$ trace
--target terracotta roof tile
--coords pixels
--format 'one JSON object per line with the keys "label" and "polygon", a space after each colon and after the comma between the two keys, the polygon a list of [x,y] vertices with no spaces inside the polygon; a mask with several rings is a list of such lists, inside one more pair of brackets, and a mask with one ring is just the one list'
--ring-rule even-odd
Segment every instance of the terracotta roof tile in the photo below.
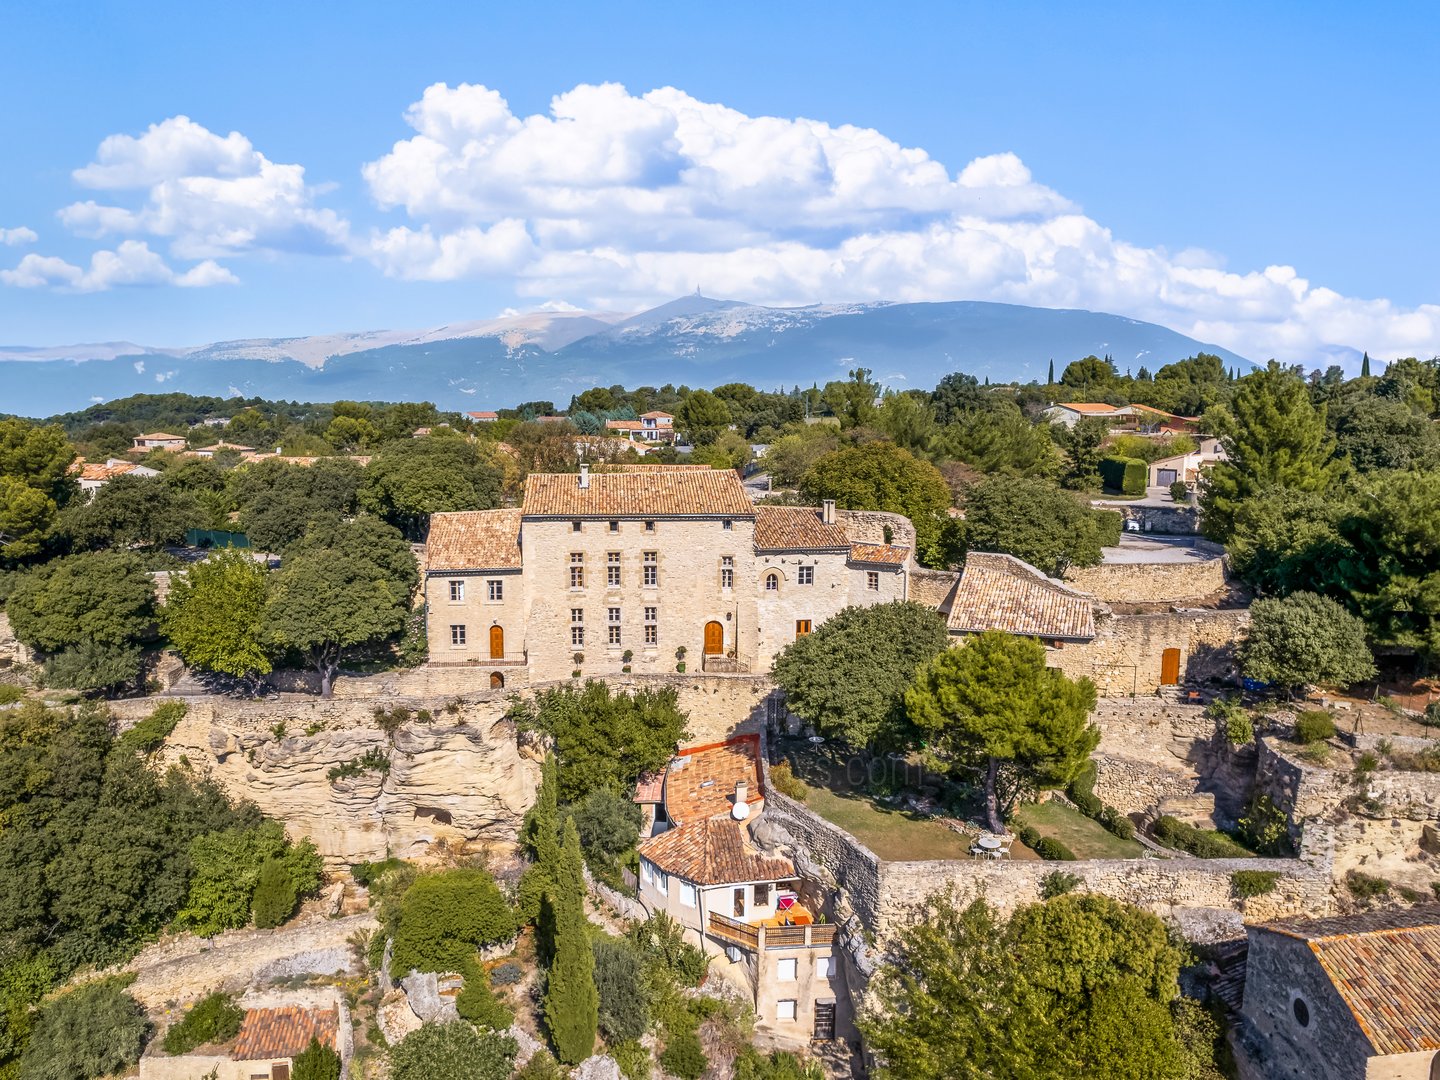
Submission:
{"label": "terracotta roof tile", "polygon": [[238,1036],[230,1052],[230,1059],[236,1061],[270,1060],[295,1057],[307,1048],[312,1038],[317,1038],[325,1045],[335,1048],[338,1029],[338,1012],[334,1009],[291,1007],[247,1010]]}
{"label": "terracotta roof tile", "polygon": [[521,512],[518,508],[480,511],[439,513],[432,514],[426,546],[426,571],[518,569],[523,565],[520,543]]}
{"label": "terracotta roof tile", "polygon": [[666,812],[672,822],[683,824],[730,813],[737,781],[748,783],[748,803],[760,801],[763,796],[760,779],[758,735],[750,735],[680,751],[670,763],[666,773],[664,797]]}
{"label": "terracotta roof tile", "polygon": [[658,803],[663,801],[665,774],[663,770],[641,776],[636,784],[636,790],[632,800],[637,803]]}
{"label": "terracotta roof tile", "polygon": [[80,480],[91,481],[105,481],[120,475],[127,474],[140,468],[135,462],[87,463],[81,466],[78,475]]}
{"label": "terracotta roof tile", "polygon": [[734,470],[699,469],[678,471],[663,468],[641,472],[592,471],[587,488],[580,487],[578,474],[531,474],[527,477],[523,505],[524,517],[659,517],[704,516],[751,518],[756,510]]}
{"label": "terracotta roof tile", "polygon": [[740,823],[722,818],[713,818],[680,826],[641,843],[638,850],[642,856],[666,872],[700,885],[716,885],[747,882],[784,880],[795,877],[794,865],[789,859],[762,855],[747,843],[745,829]]}
{"label": "terracotta roof tile", "polygon": [[1093,599],[1045,576],[1032,566],[1009,555],[972,552],[967,557],[964,569],[956,586],[948,621],[951,631],[970,632],[998,630],[1013,634],[1065,640],[1091,640],[1095,637]]}
{"label": "terracotta roof tile", "polygon": [[152,441],[160,440],[175,441],[185,441],[185,436],[182,436],[161,432],[136,435],[135,440]]}
{"label": "terracotta roof tile", "polygon": [[756,520],[754,545],[757,550],[826,550],[849,551],[850,544],[842,526],[838,524],[827,525],[822,521],[820,509],[800,507],[756,506],[754,510]]}
{"label": "terracotta roof tile", "polygon": [[1082,413],[1100,415],[1119,412],[1124,413],[1127,407],[1111,405],[1106,403],[1060,403],[1058,407]]}
{"label": "terracotta roof tile", "polygon": [[1435,1009],[1436,987],[1440,985],[1440,905],[1424,905],[1409,910],[1311,921],[1288,921],[1255,928],[1304,939],[1378,1055],[1440,1051],[1440,1012]]}
{"label": "terracotta roof tile", "polygon": [[850,550],[850,562],[895,566],[902,566],[907,562],[910,551],[908,547],[892,545],[852,544]]}

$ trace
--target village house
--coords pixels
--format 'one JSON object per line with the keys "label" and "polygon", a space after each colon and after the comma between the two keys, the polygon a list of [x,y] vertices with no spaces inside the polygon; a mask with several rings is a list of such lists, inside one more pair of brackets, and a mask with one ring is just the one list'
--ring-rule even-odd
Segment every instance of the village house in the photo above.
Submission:
{"label": "village house", "polygon": [[1109,422],[1111,431],[1130,431],[1146,434],[1192,433],[1199,427],[1197,418],[1180,416],[1142,404],[1116,405],[1105,403],[1089,403],[1074,402],[1053,404],[1042,413],[1049,421],[1073,427],[1083,418],[1100,418]]}
{"label": "village house", "polygon": [[1149,465],[1148,487],[1166,488],[1180,480],[1193,489],[1205,471],[1217,462],[1226,460],[1226,454],[1218,438],[1206,436],[1199,439],[1196,449],[1189,453],[1169,456],[1152,461]]}
{"label": "village house", "polygon": [[227,451],[242,455],[249,454],[255,452],[255,447],[231,443],[222,440],[209,446],[200,447],[184,452],[183,456],[204,459],[211,459],[216,455]]}
{"label": "village house", "polygon": [[466,414],[471,420],[482,423],[494,422],[499,419],[497,411],[471,411]]}
{"label": "village house", "polygon": [[220,1080],[290,1080],[295,1058],[306,1050],[313,1038],[338,1053],[341,1059],[341,1077],[347,1076],[353,1044],[349,1011],[337,991],[307,994],[290,1004],[271,997],[258,994],[246,1010],[239,1033],[229,1044],[200,1046],[190,1053],[172,1056],[162,1053],[160,1039],[153,1040],[140,1062],[139,1080],[192,1080],[208,1076]]}
{"label": "village house", "polygon": [[184,450],[187,442],[186,437],[160,432],[137,435],[133,441],[133,448],[137,450],[145,450],[160,449],[174,451]]}
{"label": "village house", "polygon": [[674,416],[660,411],[651,411],[643,414],[636,420],[606,420],[607,432],[625,437],[633,442],[660,443],[668,444],[675,442]]}
{"label": "village house", "polygon": [[649,912],[668,914],[686,930],[686,936],[713,955],[726,957],[719,971],[751,992],[760,1035],[778,1045],[803,1046],[814,1039],[829,1040],[848,1030],[849,1010],[843,982],[836,968],[835,928],[820,916],[816,900],[802,901],[802,883],[791,859],[761,852],[750,837],[749,826],[765,809],[759,760],[760,736],[752,735],[680,751],[659,779],[661,791],[653,828],[659,832],[640,843],[640,901]]}
{"label": "village house", "polygon": [[158,470],[129,461],[115,458],[108,458],[104,463],[90,463],[78,462],[70,469],[75,475],[81,491],[88,497],[101,487],[117,476],[128,475],[149,478],[153,478],[161,475]]}
{"label": "village house", "polygon": [[[765,672],[780,649],[847,607],[907,598],[912,548],[887,542],[862,515],[846,515],[830,503],[820,508],[756,506],[733,470],[635,465],[569,474],[530,474],[519,508],[432,515],[425,557],[425,591],[430,664],[474,664],[492,687],[565,679],[577,670],[588,676],[637,671]],[[899,534],[909,536],[909,522],[890,515]]]}
{"label": "village house", "polygon": [[1243,1080],[1437,1080],[1440,1071],[1440,905],[1424,905],[1414,908],[1310,920],[1291,920],[1248,926],[1236,1059]]}

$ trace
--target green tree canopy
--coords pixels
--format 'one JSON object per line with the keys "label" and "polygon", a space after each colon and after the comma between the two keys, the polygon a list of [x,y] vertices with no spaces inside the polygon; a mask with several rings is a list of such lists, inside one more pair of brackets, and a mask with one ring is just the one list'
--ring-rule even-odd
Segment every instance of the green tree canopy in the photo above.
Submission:
{"label": "green tree canopy", "polygon": [[974,412],[960,415],[955,423],[945,431],[942,441],[945,453],[987,474],[1002,473],[1023,476],[1050,477],[1058,471],[1056,445],[1045,426],[1032,423],[1017,406],[1005,402],[985,412]]}
{"label": "green tree canopy", "polygon": [[479,1032],[463,1019],[442,1023],[427,1023],[410,1033],[389,1050],[389,1074],[393,1080],[434,1080],[443,1076],[447,1080],[510,1080],[518,1047],[511,1037],[494,1032]]}
{"label": "green tree canopy", "polygon": [[1288,689],[1305,683],[1345,687],[1374,677],[1376,669],[1366,641],[1364,624],[1333,600],[1308,592],[1297,592],[1283,598],[1259,600],[1251,606],[1251,623],[1238,650],[1244,675]]}
{"label": "green tree canopy", "polygon": [[1109,434],[1109,423],[1105,418],[1088,416],[1080,419],[1071,427],[1057,425],[1057,440],[1065,453],[1066,461],[1066,485],[1079,490],[1091,490],[1099,487],[1100,479],[1099,468],[1102,455],[1101,445]]}
{"label": "green tree canopy", "polygon": [[560,856],[553,891],[546,898],[553,912],[554,942],[545,986],[544,1009],[545,1022],[560,1060],[567,1064],[577,1064],[592,1055],[598,1029],[599,997],[594,978],[595,961],[583,905],[586,892],[579,838],[573,820],[564,822]]}
{"label": "green tree canopy", "polygon": [[291,1080],[340,1080],[342,1063],[339,1053],[313,1036],[311,1041],[305,1050],[295,1057],[291,1074]]}
{"label": "green tree canopy", "polygon": [[477,444],[464,439],[434,436],[396,440],[385,445],[368,464],[359,497],[361,507],[389,522],[414,541],[422,538],[431,513],[488,509],[499,506],[502,479],[500,470],[483,455]]}
{"label": "green tree canopy", "polygon": [[1108,358],[1104,359],[1091,355],[1067,365],[1060,379],[1060,384],[1074,392],[1083,395],[1105,394],[1113,389],[1119,380],[1114,365]]}
{"label": "green tree canopy", "polygon": [[161,613],[161,627],[167,637],[189,666],[246,680],[269,672],[272,666],[264,640],[264,613],[267,590],[266,570],[246,552],[234,549],[212,553],[207,559],[172,577],[170,590]]}
{"label": "green tree canopy", "polygon": [[439,972],[456,970],[474,959],[478,948],[503,942],[513,937],[518,928],[517,920],[492,877],[484,869],[461,868],[418,877],[404,894],[394,939],[392,967],[396,972]]}
{"label": "green tree canopy", "polygon": [[1228,407],[1215,408],[1205,417],[1226,452],[1226,459],[1215,463],[1202,486],[1201,502],[1205,532],[1214,539],[1227,540],[1233,532],[1238,503],[1266,488],[1282,488],[1305,492],[1325,491],[1343,471],[1343,463],[1333,457],[1335,441],[1327,426],[1324,408],[1315,409],[1302,378],[1273,362],[1240,380]]}
{"label": "green tree canopy", "polygon": [[206,513],[197,499],[188,493],[149,477],[122,475],[115,477],[95,491],[88,501],[77,501],[60,513],[59,529],[77,549],[147,547],[152,548],[183,543],[186,529],[200,527],[206,523]]}
{"label": "green tree canopy", "polygon": [[1177,978],[1182,956],[1168,941],[1164,925],[1154,916],[1105,897],[1071,894],[1019,909],[1007,924],[980,898],[961,908],[950,895],[933,896],[917,919],[899,933],[891,955],[871,985],[871,1003],[858,1022],[867,1042],[883,1063],[877,1075],[885,1080],[1056,1080],[1077,1076],[1108,1080],[1196,1080],[1219,1076],[1213,1065],[1217,1028],[1196,1019],[1193,1008],[1180,1001]]}
{"label": "green tree canopy", "polygon": [[906,726],[904,696],[914,681],[917,670],[950,645],[945,620],[933,610],[917,603],[900,601],[864,607],[848,607],[784,649],[773,665],[773,677],[786,694],[787,707],[827,736],[854,747],[870,749],[882,745],[903,745]]}
{"label": "green tree canopy", "polygon": [[1363,473],[1395,469],[1432,469],[1440,466],[1440,428],[1424,414],[1405,402],[1367,395],[1355,399],[1336,415],[1338,452],[1347,458],[1355,469]]}
{"label": "green tree canopy", "polygon": [[[224,930],[244,927],[250,923],[263,867],[272,860],[281,864],[294,897],[312,894],[320,885],[322,862],[313,844],[307,839],[298,844],[290,844],[279,822],[265,821],[255,826],[200,835],[190,844],[190,856],[194,870],[185,904],[176,917],[178,923],[201,935],[212,936]],[[273,903],[273,897],[265,897],[266,905]]]}
{"label": "green tree canopy", "polygon": [[402,535],[380,521],[363,517],[348,521],[318,521],[287,553],[281,568],[273,577],[265,611],[266,632],[277,644],[300,651],[321,677],[321,696],[329,697],[342,659],[349,649],[388,638],[403,629],[418,576],[416,561]]}
{"label": "green tree canopy", "polygon": [[833,452],[818,460],[804,476],[801,483],[802,494],[815,501],[833,498],[841,509],[886,511],[907,516],[916,528],[918,558],[928,565],[945,565],[952,558],[947,543],[948,512],[952,497],[942,475],[934,466],[889,442],[873,442]]}
{"label": "green tree canopy", "polygon": [[964,647],[943,651],[923,667],[904,700],[910,720],[925,733],[938,756],[958,768],[973,770],[982,775],[990,827],[998,832],[1022,788],[1057,789],[1069,784],[1099,742],[1099,730],[1087,721],[1097,695],[1089,679],[1073,680],[1046,665],[1044,649],[1036,640],[990,631],[971,638]]}
{"label": "green tree canopy", "polygon": [[322,518],[351,516],[357,508],[362,471],[357,463],[341,458],[320,460],[309,466],[265,460],[235,469],[231,474],[231,497],[239,509],[241,525],[254,548],[263,551],[281,552],[303,536],[313,521]]}
{"label": "green tree canopy", "polygon": [[714,442],[733,420],[725,401],[706,390],[698,389],[687,395],[677,411],[676,419],[679,427],[695,446],[707,446]]}
{"label": "green tree canopy", "polygon": [[0,565],[26,560],[40,553],[49,537],[59,510],[76,499],[78,487],[68,471],[76,454],[59,425],[40,426],[18,419],[0,420]]}
{"label": "green tree canopy", "polygon": [[1104,538],[1098,513],[1046,480],[993,475],[972,490],[965,504],[965,541],[970,550],[1006,553],[1030,563],[1048,575],[1060,577],[1071,567],[1095,566],[1101,561]]}
{"label": "green tree canopy", "polygon": [[86,984],[42,1004],[35,1017],[28,1048],[20,1060],[19,1080],[76,1080],[122,1073],[138,1061],[149,1027],[143,1008],[113,978]]}

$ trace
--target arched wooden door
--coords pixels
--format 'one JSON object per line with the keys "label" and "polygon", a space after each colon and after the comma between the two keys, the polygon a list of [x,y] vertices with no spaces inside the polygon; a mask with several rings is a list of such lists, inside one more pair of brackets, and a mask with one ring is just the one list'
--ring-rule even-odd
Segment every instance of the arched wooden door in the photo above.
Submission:
{"label": "arched wooden door", "polygon": [[489,637],[490,659],[504,659],[505,653],[503,627],[493,624],[489,631]]}
{"label": "arched wooden door", "polygon": [[490,675],[490,689],[502,689],[505,685],[503,673],[499,672],[492,672]]}
{"label": "arched wooden door", "polygon": [[704,655],[724,655],[724,634],[723,625],[717,621],[712,621],[705,624],[704,637]]}

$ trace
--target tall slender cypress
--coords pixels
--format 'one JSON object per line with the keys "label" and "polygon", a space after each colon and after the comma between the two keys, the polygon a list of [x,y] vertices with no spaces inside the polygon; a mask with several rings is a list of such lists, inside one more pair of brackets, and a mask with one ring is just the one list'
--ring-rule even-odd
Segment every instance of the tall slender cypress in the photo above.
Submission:
{"label": "tall slender cypress", "polygon": [[594,979],[594,960],[583,907],[586,893],[580,844],[573,818],[566,818],[553,892],[545,898],[554,911],[555,951],[548,973],[545,995],[545,1017],[550,1036],[561,1062],[576,1065],[591,1055],[597,1035],[599,998]]}
{"label": "tall slender cypress", "polygon": [[1360,377],[1367,378],[1371,376],[1370,359],[1368,355],[1368,351],[1363,353]]}
{"label": "tall slender cypress", "polygon": [[1054,362],[1052,357],[1049,362],[1047,378],[1047,385],[1053,385],[1055,381],[1054,376]]}

